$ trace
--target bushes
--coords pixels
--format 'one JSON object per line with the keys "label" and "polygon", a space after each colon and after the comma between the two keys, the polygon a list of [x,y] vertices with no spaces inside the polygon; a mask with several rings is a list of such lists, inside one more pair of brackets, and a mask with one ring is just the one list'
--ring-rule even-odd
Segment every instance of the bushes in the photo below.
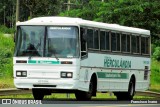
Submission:
{"label": "bushes", "polygon": [[152,59],[151,70],[151,82],[152,86],[154,84],[160,84],[160,77],[159,79],[160,75],[160,65],[159,67],[160,63],[160,62],[156,61],[157,60]]}
{"label": "bushes", "polygon": [[14,46],[13,37],[4,37],[3,34],[0,34],[0,73],[4,75],[3,76],[7,77],[6,76],[12,77],[13,71],[13,56]]}
{"label": "bushes", "polygon": [[155,60],[160,61],[160,47],[156,47],[154,50],[153,55],[154,56],[152,56]]}
{"label": "bushes", "polygon": [[0,31],[1,33],[10,34],[14,33],[15,30],[12,28],[7,28],[6,26],[2,25],[0,27]]}

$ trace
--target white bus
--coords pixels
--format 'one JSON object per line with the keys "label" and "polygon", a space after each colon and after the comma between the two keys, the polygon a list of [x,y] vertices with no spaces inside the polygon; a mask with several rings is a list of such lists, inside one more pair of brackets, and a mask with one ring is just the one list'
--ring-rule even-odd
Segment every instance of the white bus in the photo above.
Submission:
{"label": "white bus", "polygon": [[151,61],[150,56],[150,31],[142,29],[130,27],[122,26],[115,24],[108,24],[104,23],[85,20],[79,18],[61,17],[39,17],[23,22],[17,22],[17,31],[15,36],[15,40],[14,67],[14,82],[15,86],[19,89],[32,89],[32,93],[35,99],[43,99],[45,95],[50,95],[57,92],[68,93],[75,93],[76,100],[91,100],[92,96],[96,96],[96,92],[100,92],[104,93],[109,92],[113,92],[118,100],[132,100],[136,91],[143,91],[148,89],[150,84],[150,65]]}

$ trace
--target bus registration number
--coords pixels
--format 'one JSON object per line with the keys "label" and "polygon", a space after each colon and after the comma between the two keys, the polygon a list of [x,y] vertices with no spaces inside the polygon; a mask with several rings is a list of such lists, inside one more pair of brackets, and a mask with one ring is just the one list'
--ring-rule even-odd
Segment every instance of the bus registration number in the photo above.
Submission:
{"label": "bus registration number", "polygon": [[48,83],[50,81],[46,80],[42,79],[44,80],[38,80],[38,83]]}

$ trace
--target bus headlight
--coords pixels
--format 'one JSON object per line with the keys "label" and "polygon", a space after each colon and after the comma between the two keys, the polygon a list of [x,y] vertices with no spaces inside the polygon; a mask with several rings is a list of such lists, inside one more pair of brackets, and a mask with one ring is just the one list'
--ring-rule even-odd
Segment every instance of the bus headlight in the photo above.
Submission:
{"label": "bus headlight", "polygon": [[61,72],[61,78],[72,78],[73,77],[73,73],[71,72]]}
{"label": "bus headlight", "polygon": [[16,71],[16,77],[27,77],[27,71]]}
{"label": "bus headlight", "polygon": [[72,73],[70,72],[71,73],[67,73],[67,77],[70,78],[72,78]]}
{"label": "bus headlight", "polygon": [[17,77],[20,77],[21,76],[21,72],[19,71],[17,71],[16,74]]}

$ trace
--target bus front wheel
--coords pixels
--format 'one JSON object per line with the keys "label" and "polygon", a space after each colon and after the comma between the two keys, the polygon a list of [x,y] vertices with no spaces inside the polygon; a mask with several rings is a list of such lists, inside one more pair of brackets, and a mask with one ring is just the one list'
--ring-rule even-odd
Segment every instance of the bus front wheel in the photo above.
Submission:
{"label": "bus front wheel", "polygon": [[75,92],[76,99],[82,101],[83,100],[84,101],[91,100],[93,92],[93,87],[94,89],[93,82],[91,79],[89,87],[89,91],[87,92],[83,91],[79,91]]}
{"label": "bus front wheel", "polygon": [[43,90],[39,89],[32,89],[32,93],[35,100],[43,100],[44,96]]}

